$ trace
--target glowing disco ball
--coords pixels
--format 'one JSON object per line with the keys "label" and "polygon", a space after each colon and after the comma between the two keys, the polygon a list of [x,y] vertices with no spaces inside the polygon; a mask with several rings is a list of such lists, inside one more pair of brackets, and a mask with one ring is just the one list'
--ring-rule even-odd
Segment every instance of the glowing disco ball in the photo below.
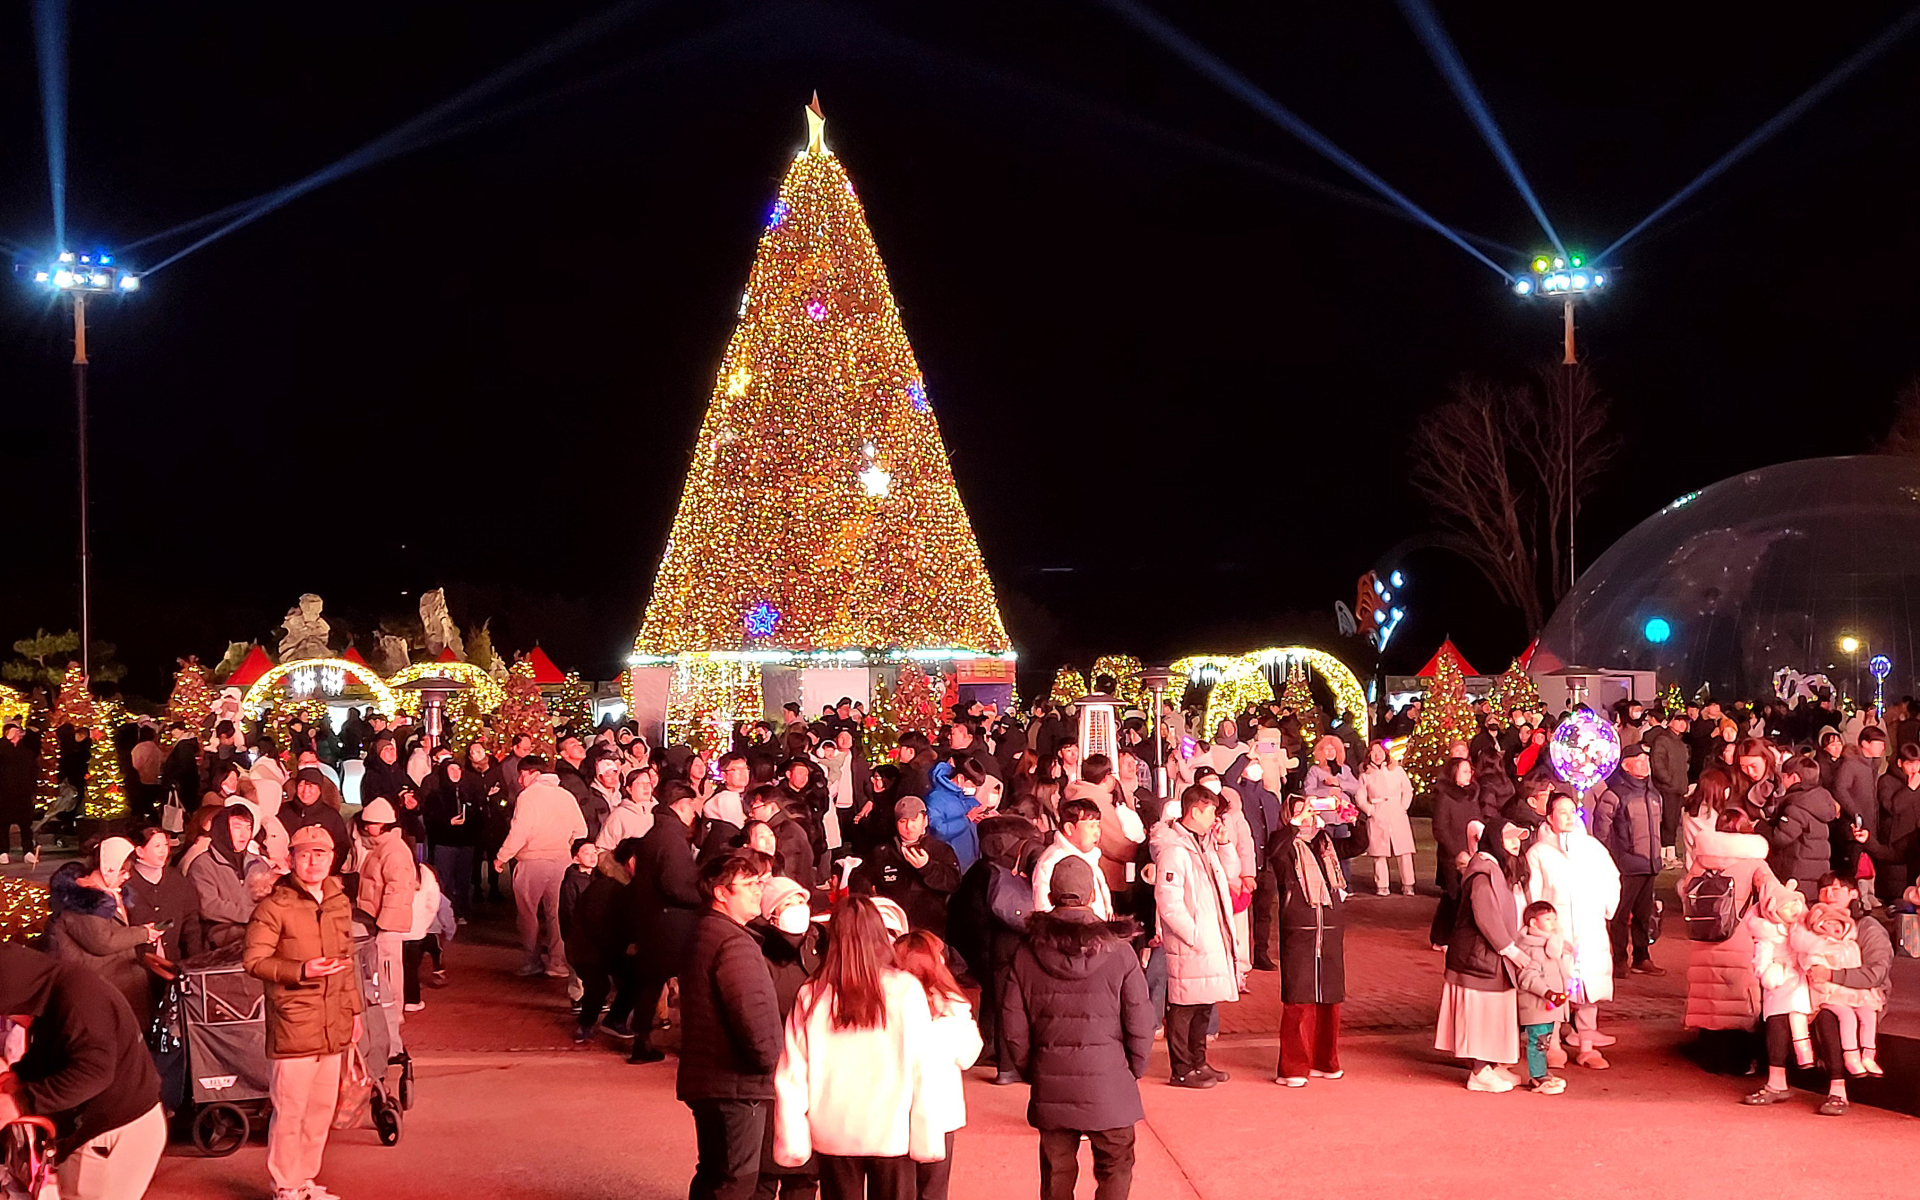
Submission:
{"label": "glowing disco ball", "polygon": [[1548,748],[1550,761],[1555,772],[1561,779],[1583,792],[1606,778],[1619,763],[1621,749],[1618,736],[1609,723],[1588,709],[1575,709],[1555,730]]}

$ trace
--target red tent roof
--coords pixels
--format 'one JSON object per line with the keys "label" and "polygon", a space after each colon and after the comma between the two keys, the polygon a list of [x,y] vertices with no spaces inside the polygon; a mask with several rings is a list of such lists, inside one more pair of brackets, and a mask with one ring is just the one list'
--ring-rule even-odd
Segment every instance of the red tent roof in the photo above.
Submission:
{"label": "red tent roof", "polygon": [[535,684],[542,686],[556,686],[566,682],[566,676],[537,645],[525,656],[533,669]]}
{"label": "red tent roof", "polygon": [[1450,639],[1444,640],[1431,659],[1418,673],[1418,677],[1431,678],[1437,674],[1439,663],[1443,655],[1448,657],[1464,677],[1478,675]]}
{"label": "red tent roof", "polygon": [[255,683],[275,665],[262,648],[256,644],[252,648],[243,661],[225,681],[223,686],[248,687]]}
{"label": "red tent roof", "polygon": [[356,649],[350,645],[340,657],[345,661],[364,667],[369,665]]}
{"label": "red tent roof", "polygon": [[450,663],[463,661],[448,647],[444,647],[442,651],[435,661],[442,663]]}
{"label": "red tent roof", "polygon": [[1520,668],[1524,671],[1528,669],[1535,653],[1539,646],[1539,639],[1537,638],[1529,643],[1524,652],[1520,655],[1518,660]]}

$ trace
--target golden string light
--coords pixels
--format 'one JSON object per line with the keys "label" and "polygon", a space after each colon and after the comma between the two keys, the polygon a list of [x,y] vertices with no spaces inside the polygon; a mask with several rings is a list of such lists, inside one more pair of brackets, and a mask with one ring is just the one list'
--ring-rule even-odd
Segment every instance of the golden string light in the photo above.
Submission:
{"label": "golden string light", "polygon": [[434,677],[450,679],[468,684],[471,690],[463,697],[482,713],[494,713],[506,702],[506,692],[486,669],[467,662],[424,662],[409,665],[389,676],[385,682],[394,693],[401,710],[413,716],[419,710],[419,692],[402,690],[404,685],[420,679]]}
{"label": "golden string light", "polygon": [[242,700],[242,714],[249,719],[256,719],[271,702],[274,690],[288,675],[301,670],[335,670],[358,681],[373,693],[379,712],[391,714],[397,711],[398,701],[395,693],[376,673],[366,666],[349,660],[329,658],[314,658],[290,661],[273,666],[249,687]]}
{"label": "golden string light", "polygon": [[[844,166],[825,145],[816,113],[813,136],[787,172],[760,240],[735,329],[724,355],[635,650],[641,656],[760,648],[806,651],[880,647],[954,647],[997,653],[1009,647],[993,591],[873,237]],[[741,698],[725,671],[703,672],[702,700],[737,713]]]}

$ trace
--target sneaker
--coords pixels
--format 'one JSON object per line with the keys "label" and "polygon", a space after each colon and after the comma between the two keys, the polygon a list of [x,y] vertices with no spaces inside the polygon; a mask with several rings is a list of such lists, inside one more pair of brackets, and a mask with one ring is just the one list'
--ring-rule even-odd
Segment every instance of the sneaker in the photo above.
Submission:
{"label": "sneaker", "polygon": [[1016,1070],[1000,1070],[988,1081],[995,1086],[1007,1086],[1022,1083],[1023,1079]]}
{"label": "sneaker", "polygon": [[544,973],[544,967],[537,964],[526,964],[517,970],[516,975],[521,978],[529,978],[536,977]]}
{"label": "sneaker", "polygon": [[1202,1067],[1183,1075],[1170,1078],[1169,1082],[1171,1086],[1194,1089],[1207,1089],[1216,1086],[1218,1081]]}
{"label": "sneaker", "polygon": [[1307,1085],[1307,1079],[1299,1077],[1276,1076],[1275,1083],[1289,1088],[1299,1088]]}
{"label": "sneaker", "polygon": [[1663,976],[1668,973],[1666,969],[1655,964],[1650,960],[1635,963],[1631,968],[1633,973],[1654,976]]}
{"label": "sneaker", "polygon": [[1391,889],[1385,887],[1375,888],[1375,895],[1382,897],[1388,897],[1392,895]]}
{"label": "sneaker", "polygon": [[1343,1078],[1344,1074],[1344,1070],[1338,1070],[1330,1072],[1324,1072],[1317,1070],[1310,1070],[1310,1077],[1319,1079],[1336,1080]]}
{"label": "sneaker", "polygon": [[428,981],[430,986],[438,988],[443,988],[447,986],[449,981],[447,973],[444,969],[438,969],[433,971]]}
{"label": "sneaker", "polygon": [[1490,1067],[1483,1067],[1469,1074],[1466,1084],[1467,1090],[1485,1093],[1503,1093],[1513,1089],[1513,1083]]}
{"label": "sneaker", "polygon": [[1413,887],[1406,887],[1401,890],[1401,895],[1407,897],[1414,897],[1417,893]]}
{"label": "sneaker", "polygon": [[403,1004],[403,1011],[407,1013],[413,1013],[425,1010],[426,1004],[422,1001],[416,1001]]}
{"label": "sneaker", "polygon": [[1196,1070],[1195,1074],[1204,1073],[1208,1074],[1218,1083],[1230,1082],[1231,1076],[1227,1071],[1208,1064]]}
{"label": "sneaker", "polygon": [[591,1041],[594,1033],[592,1026],[576,1025],[573,1034],[573,1041],[576,1045],[585,1044]]}
{"label": "sneaker", "polygon": [[629,1064],[643,1064],[659,1062],[665,1059],[664,1052],[650,1046],[636,1046],[631,1052],[628,1060]]}
{"label": "sneaker", "polygon": [[1765,1106],[1781,1103],[1791,1098],[1792,1094],[1791,1089],[1774,1089],[1770,1087],[1763,1087],[1757,1091],[1744,1096],[1741,1103],[1748,1106]]}
{"label": "sneaker", "polygon": [[635,1034],[628,1022],[622,1021],[620,1022],[606,1022],[601,1025],[602,1030],[616,1039],[624,1040],[633,1038]]}
{"label": "sneaker", "polygon": [[24,862],[30,866],[37,865],[41,858],[36,851],[29,851],[24,856]]}
{"label": "sneaker", "polygon": [[316,1182],[311,1182],[302,1189],[300,1194],[308,1200],[341,1200],[336,1194]]}
{"label": "sneaker", "polygon": [[1529,1090],[1542,1095],[1558,1095],[1564,1092],[1567,1083],[1562,1077],[1549,1075],[1529,1082]]}
{"label": "sneaker", "polygon": [[467,917],[461,916],[456,918],[456,926],[464,926],[469,923]]}
{"label": "sneaker", "polygon": [[1818,1115],[1836,1117],[1845,1115],[1850,1106],[1849,1100],[1829,1094],[1816,1110]]}
{"label": "sneaker", "polygon": [[1579,1065],[1590,1069],[1599,1070],[1610,1069],[1610,1063],[1595,1049],[1590,1048],[1575,1056],[1575,1062]]}
{"label": "sneaker", "polygon": [[569,1010],[571,1014],[576,1015],[580,1012],[582,1005],[579,1000],[574,1000],[569,1002]]}
{"label": "sneaker", "polygon": [[571,977],[571,971],[565,968],[547,969],[544,973],[548,978],[565,979]]}

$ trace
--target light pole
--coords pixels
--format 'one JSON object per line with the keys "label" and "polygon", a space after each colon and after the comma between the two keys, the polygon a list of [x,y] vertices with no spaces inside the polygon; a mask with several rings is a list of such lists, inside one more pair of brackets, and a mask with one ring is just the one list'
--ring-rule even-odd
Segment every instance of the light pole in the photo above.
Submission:
{"label": "light pole", "polygon": [[1159,664],[1142,668],[1140,683],[1149,690],[1153,703],[1152,733],[1154,752],[1150,767],[1154,773],[1153,790],[1157,798],[1163,799],[1167,796],[1165,762],[1168,751],[1164,738],[1164,730],[1161,712],[1163,698],[1175,680],[1181,678],[1167,665]]}
{"label": "light pole", "polygon": [[1861,640],[1851,635],[1841,637],[1839,647],[1850,656],[1850,686],[1856,705],[1859,699],[1858,654],[1861,647]]}
{"label": "light pole", "polygon": [[116,267],[110,254],[77,255],[71,251],[62,251],[51,265],[34,273],[34,282],[48,287],[71,300],[74,323],[73,373],[77,414],[77,452],[79,507],[80,598],[79,651],[83,676],[91,678],[90,545],[87,385],[86,306],[90,297],[123,294],[139,289],[139,277]]}
{"label": "light pole", "polygon": [[[1564,347],[1563,364],[1570,368],[1577,365],[1574,310],[1576,302],[1604,289],[1608,281],[1607,273],[1587,266],[1582,255],[1575,253],[1564,255],[1541,253],[1532,258],[1528,270],[1515,276],[1512,288],[1517,296],[1545,299],[1557,299],[1562,302]],[[1567,392],[1566,477],[1568,591],[1570,596],[1577,581],[1575,546],[1575,399],[1573,387],[1569,386]]]}

